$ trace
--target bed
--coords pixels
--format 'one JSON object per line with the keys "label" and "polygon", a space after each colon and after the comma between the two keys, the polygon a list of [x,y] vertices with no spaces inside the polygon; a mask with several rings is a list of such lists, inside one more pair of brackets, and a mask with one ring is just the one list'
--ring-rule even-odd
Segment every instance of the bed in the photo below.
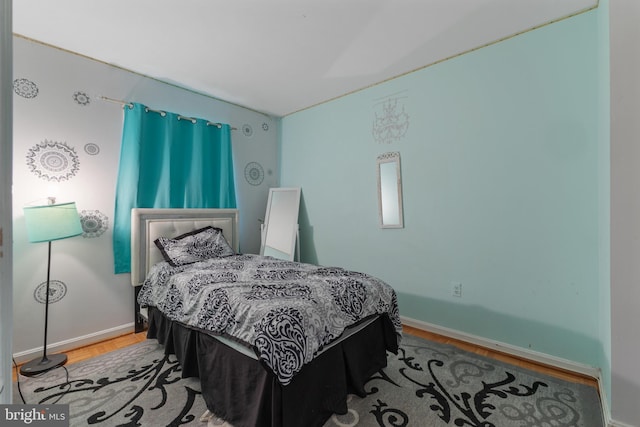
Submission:
{"label": "bed", "polygon": [[[166,353],[175,354],[181,365],[183,377],[199,377],[203,396],[209,411],[236,427],[321,427],[331,415],[347,413],[347,394],[366,395],[365,382],[386,364],[387,351],[397,352],[402,330],[394,291],[382,281],[367,275],[338,268],[317,266],[250,254],[240,254],[237,209],[133,209],[132,214],[132,284],[136,290],[136,330],[147,326],[147,336],[163,344]],[[179,251],[200,238],[217,239],[214,254],[198,254],[194,260]]]}

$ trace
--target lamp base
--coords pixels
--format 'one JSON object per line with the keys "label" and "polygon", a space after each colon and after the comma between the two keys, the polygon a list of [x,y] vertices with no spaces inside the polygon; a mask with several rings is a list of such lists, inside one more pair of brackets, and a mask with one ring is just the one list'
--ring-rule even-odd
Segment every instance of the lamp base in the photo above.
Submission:
{"label": "lamp base", "polygon": [[22,365],[20,369],[20,374],[27,376],[33,376],[38,375],[65,364],[67,360],[66,354],[54,354],[35,359],[28,362]]}

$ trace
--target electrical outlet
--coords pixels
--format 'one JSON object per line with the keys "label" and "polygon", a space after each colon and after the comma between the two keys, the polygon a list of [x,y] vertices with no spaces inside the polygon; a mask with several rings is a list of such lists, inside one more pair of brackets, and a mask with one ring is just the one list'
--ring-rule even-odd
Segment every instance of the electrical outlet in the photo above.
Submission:
{"label": "electrical outlet", "polygon": [[462,297],[462,283],[458,282],[452,282],[452,295],[455,297]]}

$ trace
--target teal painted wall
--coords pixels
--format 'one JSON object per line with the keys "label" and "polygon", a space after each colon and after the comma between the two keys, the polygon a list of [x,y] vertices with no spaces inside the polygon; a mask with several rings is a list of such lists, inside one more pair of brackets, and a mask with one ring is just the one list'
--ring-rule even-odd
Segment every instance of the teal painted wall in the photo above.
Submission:
{"label": "teal painted wall", "polygon": [[[599,205],[602,187],[600,138],[598,12],[592,11],[541,28],[283,118],[281,125],[281,185],[302,187],[301,222],[302,261],[339,266],[373,274],[387,281],[398,291],[401,315],[594,366],[602,361],[600,292],[602,211]],[[375,157],[387,151],[400,151],[402,166],[405,229],[382,229],[378,228]],[[406,133],[399,129],[396,138],[382,143],[374,137],[374,118],[403,113],[408,114]],[[463,283],[463,297],[452,297],[452,282]]]}

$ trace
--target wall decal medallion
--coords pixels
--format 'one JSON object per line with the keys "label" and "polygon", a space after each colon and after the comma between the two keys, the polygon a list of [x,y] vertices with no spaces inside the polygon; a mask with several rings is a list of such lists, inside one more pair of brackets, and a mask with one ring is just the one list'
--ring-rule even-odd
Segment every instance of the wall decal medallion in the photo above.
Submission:
{"label": "wall decal medallion", "polygon": [[[67,291],[67,286],[62,281],[56,280],[50,280],[49,293],[49,304],[54,303],[59,301],[66,295]],[[42,283],[38,285],[34,291],[34,299],[38,302],[42,304],[46,304],[46,282],[42,282]]]}
{"label": "wall decal medallion", "polygon": [[264,172],[263,168],[259,163],[255,162],[251,162],[246,165],[244,170],[245,176],[246,181],[250,184],[256,186],[260,185],[264,179]]}
{"label": "wall decal medallion", "polygon": [[264,131],[268,131],[269,130],[269,126],[268,123],[264,122],[263,121],[262,128]]}
{"label": "wall decal medallion", "polygon": [[100,150],[100,148],[97,144],[93,143],[87,143],[86,145],[85,143],[84,150],[85,152],[90,155],[95,155],[99,154]]}
{"label": "wall decal medallion", "polygon": [[32,172],[40,178],[50,181],[54,181],[58,182],[67,180],[74,176],[79,170],[79,160],[74,148],[69,147],[66,143],[46,140],[29,149],[27,156],[27,164]]}
{"label": "wall decal medallion", "polygon": [[83,237],[88,238],[93,238],[98,237],[104,233],[108,228],[108,217],[98,210],[82,210],[79,215],[83,232]]}
{"label": "wall decal medallion", "polygon": [[408,97],[401,92],[393,95],[378,99],[374,105],[374,118],[372,126],[372,135],[377,142],[389,144],[398,141],[404,137],[409,126],[409,116],[405,111],[405,107],[403,103],[403,99]]}
{"label": "wall decal medallion", "polygon": [[244,124],[242,127],[242,131],[245,136],[249,137],[253,135],[253,130],[250,124]]}
{"label": "wall decal medallion", "polygon": [[76,103],[82,106],[87,106],[90,102],[90,98],[86,93],[79,91],[78,91],[74,93],[73,98]]}
{"label": "wall decal medallion", "polygon": [[14,92],[18,95],[25,98],[35,98],[38,94],[39,91],[37,85],[33,82],[25,78],[20,78],[14,80],[13,84]]}

